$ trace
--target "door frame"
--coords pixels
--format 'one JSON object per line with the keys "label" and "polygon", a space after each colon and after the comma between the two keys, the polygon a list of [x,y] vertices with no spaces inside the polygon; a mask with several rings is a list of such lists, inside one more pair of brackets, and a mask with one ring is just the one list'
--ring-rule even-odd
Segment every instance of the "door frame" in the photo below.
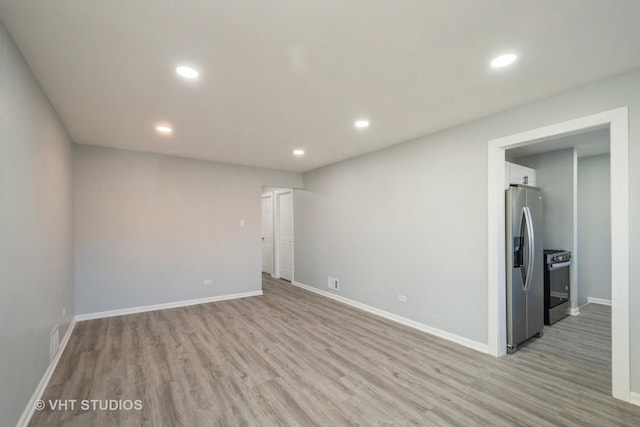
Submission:
{"label": "door frame", "polygon": [[528,145],[553,138],[596,128],[610,127],[611,245],[612,351],[612,396],[629,403],[631,394],[630,387],[629,260],[629,150],[628,106],[615,109],[495,139],[488,141],[488,352],[496,357],[506,354],[506,288],[505,255],[505,202],[504,193],[505,171],[504,165],[506,149]]}
{"label": "door frame", "polygon": [[[272,215],[271,218],[272,248],[272,252],[271,271],[270,276],[274,278],[275,266],[275,229],[274,212],[275,208],[274,203],[274,192],[266,192],[261,194],[261,201],[265,198],[270,198],[271,202]],[[261,206],[261,226],[263,221],[262,214],[262,203]],[[264,244],[262,247],[262,256],[264,256]],[[265,273],[262,270],[262,262],[261,265],[261,273]],[[262,234],[263,229],[260,233]]]}
{"label": "door frame", "polygon": [[280,265],[281,252],[280,249],[280,220],[279,197],[284,194],[290,193],[292,198],[292,216],[291,214],[292,222],[291,227],[292,233],[291,276],[291,283],[294,283],[295,273],[295,211],[294,194],[293,189],[289,188],[281,189],[273,191],[274,215],[274,267],[273,271],[274,273],[273,278],[281,278]]}

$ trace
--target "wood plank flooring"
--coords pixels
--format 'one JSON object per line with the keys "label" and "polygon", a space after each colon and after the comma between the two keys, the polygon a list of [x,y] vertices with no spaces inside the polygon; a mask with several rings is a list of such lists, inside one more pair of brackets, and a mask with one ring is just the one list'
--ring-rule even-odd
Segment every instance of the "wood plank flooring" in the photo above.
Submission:
{"label": "wood plank flooring", "polygon": [[42,399],[85,399],[142,400],[143,410],[97,410],[35,411],[30,426],[281,426],[404,425],[579,426],[640,425],[640,408],[610,398],[610,309],[590,304],[579,317],[570,317],[545,330],[545,336],[530,343],[515,354],[498,359],[375,316],[293,286],[285,282],[263,278],[264,296],[81,322],[77,326]]}

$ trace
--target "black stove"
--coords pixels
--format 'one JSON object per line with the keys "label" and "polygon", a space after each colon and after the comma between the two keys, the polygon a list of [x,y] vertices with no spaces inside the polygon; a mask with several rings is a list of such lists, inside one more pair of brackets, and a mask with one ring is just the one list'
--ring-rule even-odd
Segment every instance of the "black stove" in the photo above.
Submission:
{"label": "black stove", "polygon": [[544,281],[545,317],[545,324],[550,325],[567,316],[570,309],[570,275],[571,253],[570,251],[555,249],[544,249],[545,262]]}

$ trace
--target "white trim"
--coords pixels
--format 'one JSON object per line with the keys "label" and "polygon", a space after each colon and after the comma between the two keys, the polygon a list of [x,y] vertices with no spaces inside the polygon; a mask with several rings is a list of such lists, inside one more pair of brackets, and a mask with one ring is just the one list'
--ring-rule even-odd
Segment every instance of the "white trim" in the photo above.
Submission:
{"label": "white trim", "polygon": [[630,394],[629,399],[629,403],[639,406],[640,406],[640,393],[631,391]]}
{"label": "white trim", "polygon": [[26,427],[29,423],[33,415],[35,409],[34,405],[37,400],[40,400],[55,370],[68,343],[76,323],[76,319],[73,317],[62,340],[55,356],[46,369],[39,383],[27,404],[21,416],[16,425],[16,427]]}
{"label": "white trim", "polygon": [[629,262],[630,258],[629,249],[630,245],[629,218],[629,141],[628,108],[624,107],[615,111],[610,119],[611,146],[610,151],[611,207],[611,259],[612,333],[612,382],[613,396],[619,399],[628,401],[630,390],[630,340],[629,307],[630,303]]}
{"label": "white trim", "polygon": [[573,170],[573,187],[572,192],[573,196],[572,205],[572,249],[570,272],[570,305],[571,309],[570,314],[574,316],[579,314],[578,293],[579,295],[579,283],[578,268],[580,260],[578,241],[578,154],[575,147],[573,150],[573,160],[572,164]]}
{"label": "white trim", "polygon": [[629,154],[628,107],[622,107],[600,113],[492,140],[488,144],[488,348],[490,354],[498,356],[506,353],[506,332],[505,245],[504,215],[505,149],[528,145],[541,140],[591,129],[610,126],[611,200],[612,320],[612,396],[629,402],[630,384],[629,299]]}
{"label": "white trim", "polygon": [[273,192],[274,214],[274,273],[272,277],[277,279],[281,279],[280,270],[280,259],[281,255],[280,250],[280,219],[279,196],[290,192],[292,201],[292,222],[291,226],[292,234],[291,275],[291,282],[293,283],[295,276],[295,203],[294,192],[292,188],[284,188]]}
{"label": "white trim", "polygon": [[[493,141],[489,141],[488,154],[488,261],[488,352],[494,356],[501,356],[506,354],[506,317],[499,314],[506,311],[506,263],[504,254],[506,250],[504,231],[505,223],[505,204],[504,195],[505,169],[503,165],[505,158],[504,147]],[[500,192],[495,191],[496,182],[500,182]]]}
{"label": "white trim", "polygon": [[90,313],[76,315],[75,318],[77,321],[81,321],[119,316],[138,313],[161,310],[188,306],[234,299],[263,295],[262,290],[256,291],[232,294],[188,300],[166,303],[112,310]]}
{"label": "white trim", "polygon": [[[275,278],[275,216],[274,191],[261,194],[261,201],[266,198],[270,198],[271,206],[271,240],[272,251],[271,255],[272,259],[271,266],[271,270],[268,274],[273,278]],[[261,226],[263,218],[262,205],[261,206]],[[264,246],[262,244],[261,253],[264,251]],[[261,272],[263,272],[262,269],[264,265],[261,262]],[[261,234],[262,234],[264,230],[263,231],[261,227]]]}
{"label": "white trim", "polygon": [[609,299],[605,299],[590,297],[587,298],[587,303],[591,303],[603,305],[610,306],[612,305],[612,301]]}
{"label": "white trim", "polygon": [[482,343],[441,330],[427,325],[371,306],[361,303],[339,295],[322,290],[297,282],[292,282],[293,285],[312,292],[348,305],[413,328],[464,346],[483,353],[488,353],[488,349],[487,345]]}

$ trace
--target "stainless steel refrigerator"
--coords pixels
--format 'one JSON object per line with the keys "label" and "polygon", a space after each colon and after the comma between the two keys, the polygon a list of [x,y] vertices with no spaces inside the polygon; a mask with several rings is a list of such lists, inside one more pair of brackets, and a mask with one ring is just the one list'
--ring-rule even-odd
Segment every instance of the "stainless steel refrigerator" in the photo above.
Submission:
{"label": "stainless steel refrigerator", "polygon": [[544,325],[544,282],[543,233],[543,199],[541,191],[537,188],[521,185],[512,185],[506,192],[506,270],[507,292],[507,349],[509,353],[515,352],[520,345],[535,335],[541,336]]}

